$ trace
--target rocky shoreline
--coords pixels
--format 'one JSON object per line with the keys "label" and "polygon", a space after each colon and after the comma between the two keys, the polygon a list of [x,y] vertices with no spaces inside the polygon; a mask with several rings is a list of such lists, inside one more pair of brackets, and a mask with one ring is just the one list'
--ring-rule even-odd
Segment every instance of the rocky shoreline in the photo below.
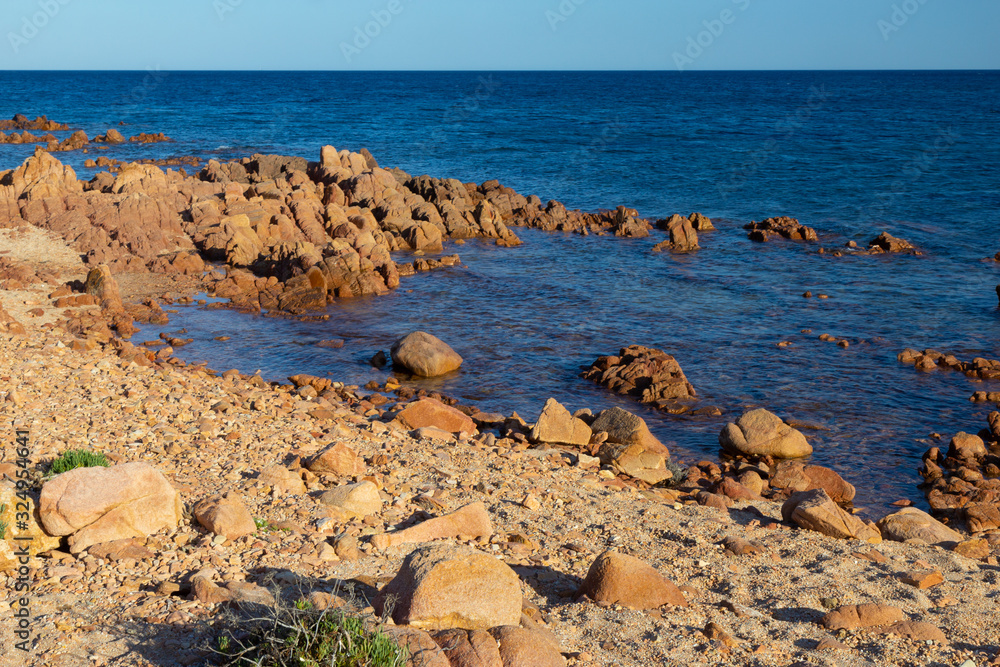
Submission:
{"label": "rocky shoreline", "polygon": [[[27,567],[34,665],[191,665],[204,663],[218,614],[236,604],[266,604],[275,596],[349,607],[368,617],[387,616],[388,628],[430,664],[925,665],[1000,665],[995,626],[1000,526],[995,523],[996,430],[953,441],[952,450],[925,455],[925,477],[941,498],[939,521],[910,507],[872,524],[851,513],[854,486],[831,470],[796,460],[811,451],[803,433],[766,410],[749,411],[724,428],[718,439],[725,456],[681,470],[638,417],[618,408],[595,414],[548,401],[535,420],[481,412],[438,394],[414,391],[395,380],[356,388],[303,373],[285,384],[186,364],[172,355],[185,339],[167,339],[157,348],[127,342],[139,324],[168,320],[164,307],[204,290],[245,311],[273,310],[304,318],[339,299],[390,292],[408,272],[457,264],[458,256],[396,263],[392,251],[441,252],[444,239],[489,238],[501,246],[518,244],[515,227],[641,238],[658,226],[670,235],[665,249],[688,253],[712,223],[698,214],[651,223],[627,207],[592,215],[520,195],[494,181],[480,186],[381,169],[370,154],[323,148],[319,161],[259,155],[229,164],[212,161],[196,176],[131,163],[85,182],[43,150],[0,178],[0,217],[8,255],[0,261],[0,375],[4,380],[3,523],[0,582],[12,592],[18,575],[14,535],[31,534],[33,548]],[[710,414],[674,359],[662,351],[634,346],[598,360],[586,377],[672,414]],[[13,443],[21,429],[29,431],[31,526],[14,528],[19,459]],[[71,448],[102,452],[113,465],[45,478],[50,461]],[[814,231],[789,218],[774,218],[750,228],[751,239],[816,240]],[[472,595],[457,600],[420,583],[445,566]],[[394,348],[392,357],[418,373],[446,372],[462,362],[445,354],[428,366]],[[158,494],[123,521],[108,508],[139,503],[127,490],[135,480]],[[102,508],[73,496],[75,484],[121,494]],[[2,622],[3,661],[18,665],[12,622]],[[490,658],[456,654],[455,642],[489,648]],[[0,609],[11,620],[22,599],[11,592]],[[51,123],[15,119],[25,132]],[[383,605],[388,593],[406,602],[392,611]],[[65,509],[75,502],[86,520]]]}

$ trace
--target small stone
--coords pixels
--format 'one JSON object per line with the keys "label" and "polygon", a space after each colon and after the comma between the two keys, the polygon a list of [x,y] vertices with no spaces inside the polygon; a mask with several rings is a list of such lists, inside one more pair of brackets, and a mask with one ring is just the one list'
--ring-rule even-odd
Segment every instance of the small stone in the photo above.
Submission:
{"label": "small stone", "polygon": [[943,575],[940,570],[924,570],[920,571],[911,571],[900,575],[900,579],[904,583],[914,586],[919,589],[923,590],[943,583],[944,579]]}

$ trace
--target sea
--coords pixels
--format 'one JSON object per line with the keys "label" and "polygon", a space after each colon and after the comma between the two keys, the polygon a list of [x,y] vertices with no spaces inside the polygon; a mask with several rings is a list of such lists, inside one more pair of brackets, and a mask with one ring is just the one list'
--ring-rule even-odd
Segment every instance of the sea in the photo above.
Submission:
{"label": "sea", "polygon": [[[509,249],[474,240],[444,248],[461,256],[462,266],[409,277],[389,296],[340,301],[328,307],[329,321],[309,323],[194,307],[179,308],[167,328],[146,327],[135,342],[182,330],[196,341],[176,351],[184,360],[281,379],[307,372],[360,386],[390,376],[367,361],[410,330],[425,330],[445,340],[466,359],[459,373],[411,384],[449,395],[488,412],[517,413],[531,422],[551,396],[573,409],[620,407],[639,413],[682,465],[717,458],[719,430],[746,409],[758,406],[817,427],[804,431],[815,449],[812,461],[836,470],[859,489],[856,504],[875,516],[903,497],[923,505],[917,471],[923,451],[961,431],[978,432],[995,406],[969,402],[974,390],[999,391],[1000,383],[975,381],[952,371],[919,372],[895,359],[903,348],[934,348],[963,358],[1000,358],[999,261],[1000,242],[1000,71],[619,72],[0,72],[0,116],[45,114],[95,136],[114,126],[127,135],[164,131],[172,143],[122,146],[100,153],[119,159],[189,156],[229,161],[260,152],[318,158],[321,145],[370,150],[384,167],[478,183],[495,178],[518,191],[592,212],[626,204],[652,220],[697,211],[710,216],[718,230],[700,234],[701,250],[683,255],[651,252],[663,232],[638,240],[515,229],[525,244]],[[703,403],[724,409],[721,418],[693,418],[656,412],[580,378],[581,368],[632,343],[656,347],[676,356]],[[819,243],[750,242],[743,225],[784,214],[818,230]],[[909,240],[923,255],[835,256],[818,251],[866,244],[883,231]],[[31,146],[0,145],[0,170],[14,168],[30,154]],[[95,174],[82,163],[96,154],[60,153],[83,179]],[[849,341],[848,348],[818,339],[824,333]],[[344,339],[341,350],[316,346],[328,339]]]}

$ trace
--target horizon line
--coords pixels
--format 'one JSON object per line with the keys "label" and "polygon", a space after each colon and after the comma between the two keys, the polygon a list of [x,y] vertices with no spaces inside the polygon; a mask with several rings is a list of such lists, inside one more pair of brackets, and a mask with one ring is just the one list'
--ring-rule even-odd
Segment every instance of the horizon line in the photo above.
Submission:
{"label": "horizon line", "polygon": [[0,75],[7,73],[95,73],[120,72],[124,73],[158,71],[178,73],[303,73],[374,74],[379,73],[390,74],[411,73],[409,74],[432,73],[670,73],[683,74],[706,73],[775,73],[779,72],[794,73],[836,72],[999,72],[1000,68],[862,68],[754,69],[703,69],[679,70],[675,68],[657,69],[264,69],[162,69],[156,67],[140,69],[5,69],[0,69]]}

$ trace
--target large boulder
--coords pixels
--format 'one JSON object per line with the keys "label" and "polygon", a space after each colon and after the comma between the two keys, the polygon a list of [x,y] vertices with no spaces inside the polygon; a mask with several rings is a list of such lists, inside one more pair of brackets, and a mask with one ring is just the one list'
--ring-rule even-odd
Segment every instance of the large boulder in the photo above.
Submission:
{"label": "large boulder", "polygon": [[917,508],[909,507],[887,516],[877,522],[877,526],[885,538],[893,541],[904,542],[911,539],[918,539],[928,544],[949,546],[962,542],[965,538],[959,533]]}
{"label": "large boulder", "polygon": [[651,566],[640,559],[613,551],[606,551],[599,556],[592,565],[579,591],[596,602],[618,604],[633,609],[651,609],[666,605],[686,607],[688,603],[676,585],[662,576]]}
{"label": "large boulder", "polygon": [[823,489],[817,489],[793,494],[782,506],[782,516],[785,521],[792,522],[803,528],[815,531],[831,537],[842,539],[855,539],[876,543],[881,542],[882,537],[878,529],[866,523],[859,518],[850,514],[837,505]]}
{"label": "large boulder", "polygon": [[522,596],[519,578],[513,570],[497,558],[469,548],[436,545],[418,548],[406,558],[395,578],[382,589],[372,603],[377,614],[390,614],[395,623],[430,630],[458,628],[469,630],[484,630],[503,625],[517,625],[521,619]]}
{"label": "large boulder", "polygon": [[644,421],[636,415],[616,407],[601,412],[590,427],[595,434],[606,433],[608,438],[601,446],[599,453],[602,462],[613,467],[620,472],[653,485],[671,479],[672,473],[666,465],[669,460],[669,450],[651,434]]}
{"label": "large boulder", "polygon": [[790,459],[806,457],[812,453],[812,448],[802,433],[784,423],[780,418],[764,409],[760,408],[746,412],[733,423],[727,424],[720,433],[719,438],[720,445],[728,452],[755,456],[767,456]]}
{"label": "large boulder", "polygon": [[39,513],[46,532],[55,536],[69,536],[70,551],[76,554],[95,544],[134,537],[145,537],[160,530],[175,528],[183,515],[181,497],[161,473],[146,463],[136,462],[110,467],[78,468],[56,476],[43,486],[39,502]]}
{"label": "large boulder", "polygon": [[474,433],[476,429],[474,421],[466,414],[435,399],[427,398],[410,403],[402,409],[396,416],[394,421],[405,427],[413,430],[428,427],[434,427],[450,433]]}
{"label": "large boulder", "polygon": [[582,446],[589,445],[592,433],[591,428],[582,420],[573,416],[565,407],[552,397],[546,403],[531,433],[531,441],[536,442]]}
{"label": "large boulder", "polygon": [[394,364],[403,368],[416,375],[424,377],[437,377],[456,370],[463,364],[463,359],[449,346],[441,340],[430,334],[418,331],[410,334],[398,340],[391,348],[391,356]]}

